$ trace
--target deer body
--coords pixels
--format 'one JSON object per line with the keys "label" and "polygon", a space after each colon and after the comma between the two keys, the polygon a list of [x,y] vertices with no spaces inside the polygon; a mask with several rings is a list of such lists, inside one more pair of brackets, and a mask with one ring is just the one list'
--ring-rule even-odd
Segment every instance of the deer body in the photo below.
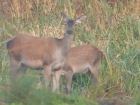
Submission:
{"label": "deer body", "polygon": [[[75,24],[84,19],[85,17],[86,16],[82,16],[76,20],[69,19],[66,15],[66,14],[62,13],[63,16],[66,21],[65,33],[63,38],[62,39],[52,38],[41,38],[25,35],[19,35],[7,42],[7,47],[9,55],[10,60],[11,68],[10,72],[12,79],[16,77],[17,77],[18,74],[21,74],[25,72],[27,68],[36,69],[43,69],[44,71],[44,77],[46,82],[46,86],[48,87],[50,79],[51,71],[60,71],[66,59],[67,54],[70,48],[73,38]],[[53,89],[55,90],[57,86],[57,85],[55,82],[54,85]]]}
{"label": "deer body", "polygon": [[[24,35],[20,35],[11,40],[7,43],[7,47],[9,51],[10,56],[10,60],[16,60],[18,62],[19,60],[19,64],[32,69],[43,69],[44,66],[48,64],[51,64],[54,70],[60,67],[56,65],[61,65],[64,61],[71,43],[69,43],[69,46],[66,42],[65,45],[63,39],[49,38],[41,38],[30,36]],[[67,46],[65,50],[64,51],[64,47]],[[64,46],[59,46],[62,45]],[[72,39],[71,37],[70,39]]]}
{"label": "deer body", "polygon": [[100,64],[103,57],[103,52],[99,49],[96,47],[92,45],[82,45],[80,46],[71,48],[69,51],[66,61],[62,69],[61,75],[63,74],[66,78],[66,93],[69,94],[70,92],[72,80],[72,76],[75,74],[85,74],[85,73],[89,75],[95,84],[99,83],[98,82],[98,76]]}

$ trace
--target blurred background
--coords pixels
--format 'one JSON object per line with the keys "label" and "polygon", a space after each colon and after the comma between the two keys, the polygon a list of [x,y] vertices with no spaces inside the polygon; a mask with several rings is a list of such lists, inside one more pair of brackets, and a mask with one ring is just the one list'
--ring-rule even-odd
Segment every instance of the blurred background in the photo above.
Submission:
{"label": "blurred background", "polygon": [[[69,105],[74,104],[81,105],[90,105],[89,103],[94,100],[97,101],[108,98],[122,97],[126,99],[138,100],[140,97],[140,36],[140,0],[0,0],[0,100],[7,103],[11,105],[23,105],[28,103],[30,105],[35,105],[37,104],[44,105],[48,102],[48,105]],[[63,17],[61,16],[61,12],[65,12],[69,17],[74,18],[78,17],[84,14],[88,17],[81,25],[76,28],[73,42],[72,47],[87,44],[91,44],[96,46],[101,49],[105,54],[104,58],[101,65],[99,80],[99,84],[96,86],[91,86],[90,78],[86,75],[81,74],[79,75],[74,75],[72,87],[71,92],[71,98],[64,98],[63,92],[65,89],[65,80],[66,79],[62,78],[61,83],[61,94],[60,95],[53,93],[46,93],[48,92],[44,87],[44,80],[39,74],[43,71],[27,70],[26,74],[19,80],[16,88],[8,88],[9,75],[9,71],[10,67],[9,60],[6,48],[6,42],[10,39],[20,34],[28,34],[34,36],[45,38],[49,37],[53,37],[62,38],[64,33]],[[82,99],[78,97],[81,95]],[[87,104],[87,101],[82,100],[89,100]],[[46,98],[48,101],[46,102]]]}

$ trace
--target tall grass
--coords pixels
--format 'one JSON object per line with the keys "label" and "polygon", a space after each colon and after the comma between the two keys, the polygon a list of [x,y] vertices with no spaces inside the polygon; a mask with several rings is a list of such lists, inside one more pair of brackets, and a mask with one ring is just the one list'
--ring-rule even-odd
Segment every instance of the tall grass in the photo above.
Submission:
{"label": "tall grass", "polygon": [[[95,100],[100,100],[104,98],[109,98],[117,96],[122,96],[122,97],[139,99],[140,95],[139,86],[140,88],[140,17],[140,1],[134,0],[128,0],[125,2],[122,0],[111,0],[115,2],[107,2],[104,0],[87,0],[89,1],[81,0],[68,0],[70,1],[60,0],[14,0],[11,1],[7,0],[2,0],[0,4],[0,59],[0,82],[8,82],[9,76],[9,61],[6,48],[5,49],[6,41],[19,34],[29,34],[33,36],[44,37],[56,37],[61,38],[64,32],[64,28],[62,24],[62,17],[60,13],[61,11],[65,11],[68,15],[72,17],[76,17],[82,14],[87,14],[87,20],[77,28],[76,27],[74,40],[72,46],[76,46],[89,43],[97,46],[104,51],[105,55],[104,59],[102,62],[99,79],[100,81],[98,85],[93,87],[90,80],[88,76],[82,75],[75,75],[73,78],[72,91],[72,95],[80,94],[88,99]],[[37,71],[27,70],[26,76],[30,77],[30,74],[34,75],[38,75],[42,71]],[[36,84],[42,80],[36,78]],[[62,91],[64,87],[62,84]],[[0,86],[1,92],[3,90]]]}

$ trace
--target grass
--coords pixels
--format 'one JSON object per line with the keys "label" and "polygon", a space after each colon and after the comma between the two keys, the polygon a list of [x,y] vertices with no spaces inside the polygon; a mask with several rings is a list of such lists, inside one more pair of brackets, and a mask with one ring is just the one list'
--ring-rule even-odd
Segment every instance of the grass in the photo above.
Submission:
{"label": "grass", "polygon": [[[16,0],[10,1],[6,0],[2,0],[0,4],[0,63],[0,91],[4,94],[0,94],[0,99],[7,96],[7,95],[15,101],[9,103],[12,105],[15,103],[20,103],[21,105],[29,103],[35,105],[36,101],[33,101],[37,99],[45,102],[40,103],[43,105],[47,103],[44,98],[45,97],[49,97],[50,103],[54,101],[54,102],[66,105],[72,104],[70,103],[71,98],[67,98],[68,102],[63,103],[65,99],[63,94],[57,95],[54,93],[47,93],[53,95],[51,96],[46,95],[48,94],[42,95],[48,91],[42,87],[44,86],[43,84],[39,90],[32,88],[30,79],[30,77],[34,85],[35,85],[44,80],[35,75],[39,75],[41,71],[36,71],[28,70],[23,78],[24,78],[21,83],[19,81],[19,91],[13,90],[13,93],[6,93],[8,90],[5,91],[6,85],[9,79],[9,61],[7,51],[5,47],[7,41],[13,37],[21,33],[41,37],[55,37],[59,38],[63,37],[64,29],[63,25],[61,24],[63,21],[60,12],[64,11],[71,17],[77,17],[84,13],[88,16],[85,22],[76,28],[75,33],[74,41],[72,46],[76,46],[89,43],[97,46],[104,51],[105,57],[102,62],[99,79],[100,81],[98,85],[93,87],[90,80],[88,76],[84,75],[76,75],[73,77],[73,81],[71,93],[71,97],[80,96],[86,100],[100,100],[108,98],[117,97],[130,98],[137,101],[140,97],[139,87],[140,87],[140,36],[140,2],[135,0],[127,0],[127,2],[123,3],[123,0],[118,2],[114,0],[112,4],[103,0],[102,1],[82,0],[70,0],[66,2],[65,0],[42,0],[38,1],[32,0]],[[24,100],[17,99],[16,97],[22,98],[22,94],[18,92],[23,92],[22,87],[27,86],[25,92],[34,94],[26,95],[31,97],[29,100],[25,95]],[[74,98],[71,100],[80,100],[79,103],[84,99]],[[30,83],[26,84],[25,80],[28,78]],[[64,84],[60,87],[64,90]],[[8,101],[8,98],[4,98],[5,101]],[[73,104],[82,104],[74,102]],[[13,96],[8,95],[10,94]]]}
{"label": "grass", "polygon": [[77,104],[84,105],[90,105],[95,103],[96,105],[96,102],[93,102],[89,100],[86,100],[81,97],[77,97],[71,96],[73,97],[69,97],[62,95],[61,95],[54,93],[49,90],[48,90],[43,86],[39,88],[38,87],[35,80],[37,79],[34,77],[24,77],[17,81],[16,85],[11,87],[12,88],[8,88],[8,84],[7,86],[1,83],[1,89],[3,89],[3,91],[0,91],[1,96],[4,96],[0,99],[3,100],[4,100],[5,103],[8,103],[8,105],[39,105],[37,104],[44,105],[79,105]]}

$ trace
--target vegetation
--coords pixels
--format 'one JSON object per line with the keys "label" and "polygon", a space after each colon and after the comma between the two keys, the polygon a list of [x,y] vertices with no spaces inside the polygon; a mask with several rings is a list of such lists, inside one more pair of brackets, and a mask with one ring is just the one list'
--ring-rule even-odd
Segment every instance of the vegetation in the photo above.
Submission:
{"label": "vegetation", "polygon": [[[140,0],[67,0],[17,0],[1,0],[0,3],[0,64],[0,102],[2,101],[10,105],[47,105],[88,105],[92,104],[98,105],[98,103],[91,101],[99,101],[108,98],[112,98],[121,97],[125,100],[133,100],[132,103],[140,103],[137,99],[140,99],[140,38]],[[9,61],[7,51],[5,46],[7,41],[17,35],[22,34],[29,34],[33,36],[44,37],[53,37],[62,38],[64,31],[64,27],[61,12],[65,11],[67,15],[73,18],[78,16],[82,14],[86,14],[87,18],[85,22],[76,28],[75,33],[74,41],[72,46],[76,46],[84,44],[92,44],[97,46],[104,51],[105,55],[104,59],[101,66],[99,79],[100,81],[97,86],[92,86],[89,77],[85,75],[76,75],[73,77],[73,81],[71,93],[71,97],[63,96],[64,86],[65,85],[61,85],[62,94],[53,93],[48,90],[44,88],[43,79],[38,76],[42,71],[27,70],[26,74],[18,81],[16,86],[9,88],[8,84],[9,78]],[[65,82],[63,78],[61,84]]]}

